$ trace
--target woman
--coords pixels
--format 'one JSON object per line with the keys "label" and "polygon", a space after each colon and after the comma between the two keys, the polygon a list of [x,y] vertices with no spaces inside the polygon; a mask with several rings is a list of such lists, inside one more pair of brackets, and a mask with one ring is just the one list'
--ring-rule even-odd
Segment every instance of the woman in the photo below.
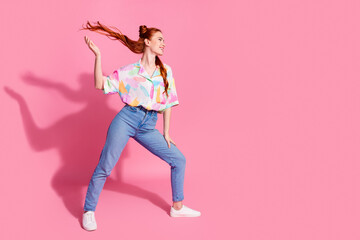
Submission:
{"label": "woman", "polygon": [[[98,164],[95,169],[89,184],[84,205],[83,226],[85,230],[95,230],[97,227],[94,214],[100,193],[108,176],[117,162],[130,136],[155,155],[168,163],[171,167],[171,183],[173,204],[170,209],[170,217],[196,217],[202,214],[198,211],[194,210],[183,205],[183,188],[186,159],[169,136],[169,130],[171,107],[179,104],[176,91],[172,70],[169,65],[162,63],[159,57],[163,55],[165,45],[162,33],[158,28],[148,28],[144,25],[140,26],[138,41],[133,41],[119,31],[114,31],[99,22],[94,26],[87,22],[85,29],[98,32],[110,38],[118,40],[133,52],[138,54],[142,53],[142,57],[135,63],[121,67],[108,76],[103,76],[101,66],[101,55],[98,47],[85,35],[85,41],[95,55],[95,87],[102,90],[106,94],[118,93],[125,105],[111,122],[108,130],[105,144],[102,150]],[[155,128],[159,112],[163,113],[164,125],[163,135]]]}

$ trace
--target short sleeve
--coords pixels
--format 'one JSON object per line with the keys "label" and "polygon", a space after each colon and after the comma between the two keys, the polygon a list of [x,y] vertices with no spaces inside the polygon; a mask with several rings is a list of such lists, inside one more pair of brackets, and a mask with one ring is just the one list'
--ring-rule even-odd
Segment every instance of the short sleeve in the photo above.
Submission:
{"label": "short sleeve", "polygon": [[105,94],[111,94],[118,93],[119,91],[119,74],[120,72],[118,68],[117,70],[113,71],[113,73],[107,76],[103,76],[104,83],[104,87],[103,92]]}
{"label": "short sleeve", "polygon": [[172,70],[168,65],[167,76],[167,80],[169,81],[168,96],[166,103],[166,105],[165,109],[179,104],[178,96],[177,93],[175,83],[175,81]]}

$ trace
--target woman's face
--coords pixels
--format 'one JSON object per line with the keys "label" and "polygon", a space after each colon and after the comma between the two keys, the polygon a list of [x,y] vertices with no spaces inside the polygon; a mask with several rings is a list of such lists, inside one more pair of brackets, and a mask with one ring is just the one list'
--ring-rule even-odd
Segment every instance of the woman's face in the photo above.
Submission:
{"label": "woman's face", "polygon": [[148,41],[150,49],[153,52],[157,55],[163,56],[164,50],[165,45],[162,33],[158,31],[154,33],[150,41]]}

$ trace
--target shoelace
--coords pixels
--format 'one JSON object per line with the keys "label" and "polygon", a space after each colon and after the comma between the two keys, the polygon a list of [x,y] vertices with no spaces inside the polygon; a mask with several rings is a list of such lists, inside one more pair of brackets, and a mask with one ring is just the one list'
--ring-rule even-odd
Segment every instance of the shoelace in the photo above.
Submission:
{"label": "shoelace", "polygon": [[95,221],[94,216],[94,214],[86,214],[87,222],[89,222],[93,223]]}

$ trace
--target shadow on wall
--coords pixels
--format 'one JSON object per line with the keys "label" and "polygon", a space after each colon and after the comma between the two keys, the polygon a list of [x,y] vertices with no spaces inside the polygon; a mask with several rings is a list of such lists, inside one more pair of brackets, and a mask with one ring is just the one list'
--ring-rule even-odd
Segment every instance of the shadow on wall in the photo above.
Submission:
{"label": "shadow on wall", "polygon": [[[26,102],[21,95],[8,87],[4,87],[5,92],[11,97],[18,102],[20,109],[26,135],[30,145],[35,151],[41,151],[53,148],[58,149],[61,161],[61,165],[54,175],[51,184],[53,188],[62,199],[65,206],[72,215],[77,218],[80,224],[82,215],[85,196],[82,192],[83,188],[87,188],[93,172],[99,160],[100,154],[105,142],[106,133],[111,121],[117,113],[106,105],[106,96],[99,90],[94,90],[92,83],[93,76],[89,74],[82,74],[79,79],[81,83],[81,91],[75,91],[60,83],[56,83],[37,77],[32,74],[28,74],[22,78],[28,84],[40,87],[44,89],[54,89],[58,91],[68,100],[78,103],[86,103],[86,105],[81,111],[67,115],[46,129],[39,128],[34,121]],[[109,178],[108,177],[103,190],[110,190],[143,198],[148,200],[168,213],[168,203],[158,195],[136,186],[124,182],[121,173],[123,164],[123,160],[129,157],[129,153],[126,146],[117,164],[114,168]],[[102,204],[100,200],[98,204]]]}

